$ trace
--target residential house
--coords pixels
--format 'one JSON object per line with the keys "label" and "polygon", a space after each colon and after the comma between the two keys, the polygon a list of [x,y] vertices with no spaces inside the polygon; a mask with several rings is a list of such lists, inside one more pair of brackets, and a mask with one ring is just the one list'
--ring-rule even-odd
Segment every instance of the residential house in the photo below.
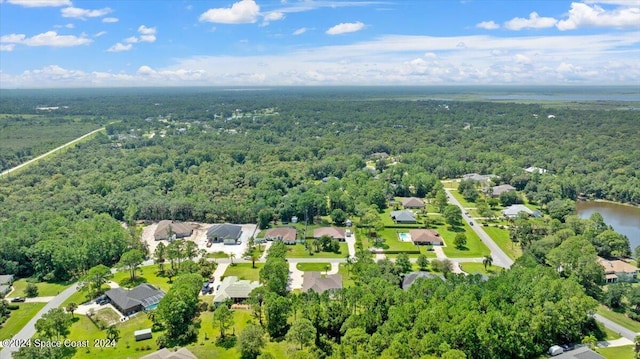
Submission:
{"label": "residential house", "polygon": [[164,348],[140,358],[143,359],[197,359],[197,357],[186,348],[174,349],[170,349]]}
{"label": "residential house", "polygon": [[242,233],[242,227],[238,225],[230,224],[214,224],[207,232],[207,238],[209,242],[214,243],[223,243],[226,245],[233,245],[238,244],[240,237]]}
{"label": "residential house", "polygon": [[340,241],[345,241],[345,230],[340,228],[332,227],[319,227],[321,228],[316,228],[313,233],[313,238],[317,239],[323,236],[330,236],[331,238],[336,239]]}
{"label": "residential house", "polygon": [[440,245],[440,246],[444,245],[444,241],[439,235],[439,234],[436,230],[426,229],[414,229],[409,232],[412,242],[416,245]]}
{"label": "residential house", "polygon": [[406,290],[412,285],[420,278],[427,279],[432,279],[437,278],[444,281],[445,279],[442,274],[436,274],[428,272],[418,271],[420,272],[413,272],[402,275],[401,288],[404,290]]}
{"label": "residential house", "polygon": [[[154,233],[154,238],[156,241],[161,240],[173,239],[178,238],[182,238],[190,236],[193,232],[193,228],[188,223],[179,222],[168,220],[161,220],[158,224],[156,229]],[[175,238],[170,238],[170,232],[174,237]]]}
{"label": "residential house", "polygon": [[503,216],[511,219],[516,218],[522,213],[526,214],[533,217],[540,217],[543,215],[539,211],[535,211],[530,209],[524,205],[520,204],[516,204],[508,207],[502,211]]}
{"label": "residential house", "polygon": [[592,350],[587,346],[582,346],[569,351],[567,351],[553,357],[557,359],[606,359],[598,353]]}
{"label": "residential house", "polygon": [[400,224],[411,224],[416,223],[416,219],[414,213],[410,211],[406,210],[400,210],[398,211],[392,211],[390,214],[395,223]]}
{"label": "residential house", "polygon": [[124,315],[131,315],[139,311],[155,309],[157,305],[166,293],[152,285],[145,283],[143,283],[130,290],[119,287],[108,290],[105,295],[111,304]]}
{"label": "residential house", "polygon": [[217,293],[213,300],[214,304],[218,305],[228,300],[230,300],[235,303],[243,302],[250,297],[249,296],[252,290],[261,286],[261,285],[258,281],[240,280],[235,276],[224,277],[221,283]]}
{"label": "residential house", "polygon": [[385,152],[374,152],[376,153],[372,153],[369,157],[374,160],[377,159],[383,159],[383,160],[388,158],[389,156],[389,154]]}
{"label": "residential house", "polygon": [[597,258],[598,263],[603,266],[607,283],[614,283],[619,281],[630,282],[636,281],[638,273],[638,268],[624,261],[620,260],[610,260],[599,257]]}
{"label": "residential house", "polygon": [[493,197],[498,197],[502,194],[508,192],[517,190],[516,189],[516,188],[508,184],[504,184],[506,185],[501,185],[487,188],[482,190],[485,194],[489,194]]}
{"label": "residential house", "polygon": [[0,297],[1,297],[7,294],[11,291],[11,287],[14,280],[14,275],[0,275]]}
{"label": "residential house", "polygon": [[547,169],[531,166],[532,167],[525,168],[524,171],[530,173],[536,173],[543,174],[548,172]]}
{"label": "residential house", "polygon": [[343,288],[343,280],[341,274],[334,274],[322,276],[321,272],[305,272],[304,274],[302,290],[303,292],[307,292],[311,290],[319,294],[321,294],[327,291],[334,291]]}
{"label": "residential house", "polygon": [[267,230],[265,234],[265,238],[267,241],[280,240],[287,244],[295,244],[297,236],[297,229],[290,227],[280,227],[276,228],[272,228]]}
{"label": "residential house", "polygon": [[492,174],[487,175],[483,175],[475,173],[469,173],[471,174],[467,174],[463,175],[462,179],[465,180],[471,180],[482,183],[486,183],[490,182],[493,178],[497,177],[496,175]]}
{"label": "residential house", "polygon": [[415,197],[404,197],[406,198],[402,198],[402,204],[404,209],[422,209],[426,206],[423,200],[419,198]]}

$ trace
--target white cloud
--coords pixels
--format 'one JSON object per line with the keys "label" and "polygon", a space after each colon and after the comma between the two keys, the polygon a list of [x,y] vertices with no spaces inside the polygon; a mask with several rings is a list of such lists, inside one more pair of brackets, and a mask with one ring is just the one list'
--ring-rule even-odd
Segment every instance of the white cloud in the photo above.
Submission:
{"label": "white cloud", "polygon": [[347,33],[355,32],[359,31],[363,29],[365,25],[361,22],[357,21],[359,22],[349,23],[341,23],[332,27],[326,31],[326,34],[331,35],[335,35]]}
{"label": "white cloud", "polygon": [[137,37],[133,36],[131,37],[129,37],[123,40],[124,42],[129,43],[136,43],[140,40]]}
{"label": "white cloud", "polygon": [[304,33],[308,30],[306,27],[303,27],[298,29],[293,32],[293,35],[300,35]]}
{"label": "white cloud", "polygon": [[105,31],[101,31],[97,33],[93,36],[96,37],[100,37],[108,33]]}
{"label": "white cloud", "polygon": [[73,23],[69,23],[63,26],[68,29],[73,29],[75,27]]}
{"label": "white cloud", "polygon": [[71,6],[72,4],[70,0],[5,0],[11,4],[18,5],[26,7],[52,7],[67,6]]}
{"label": "white cloud", "polygon": [[107,18],[103,18],[102,21],[104,23],[115,23],[119,21],[119,19],[114,17],[105,17]]}
{"label": "white cloud", "polygon": [[483,28],[481,29],[492,30],[497,29],[501,26],[499,25],[493,21],[484,21],[477,24],[476,25],[477,28]]}
{"label": "white cloud", "polygon": [[590,6],[586,4],[573,2],[571,5],[568,18],[557,23],[557,28],[562,31],[567,30],[572,30],[585,27],[601,27],[624,28],[640,28],[640,6],[634,7],[621,7],[611,10],[606,10],[597,5]]}
{"label": "white cloud", "polygon": [[595,4],[593,3],[602,4],[608,4],[624,6],[640,6],[640,0],[585,0],[582,2],[589,4]]}
{"label": "white cloud", "polygon": [[125,45],[119,42],[107,49],[107,52],[118,52],[127,51],[131,50],[133,46],[132,44],[127,44]]}
{"label": "white cloud", "polygon": [[68,7],[61,10],[62,16],[68,18],[75,18],[83,20],[86,20],[86,18],[101,17],[108,14],[112,12],[111,8],[107,8],[92,10],[73,7]]}
{"label": "white cloud", "polygon": [[40,46],[63,47],[69,47],[89,44],[94,41],[83,36],[78,37],[73,35],[59,35],[54,31],[50,31],[28,38],[23,34],[11,34],[0,37],[0,43],[6,43],[23,44],[29,46]]}
{"label": "white cloud", "polygon": [[532,12],[528,18],[521,18],[517,17],[511,20],[507,21],[504,25],[506,29],[518,31],[524,29],[536,29],[553,27],[558,22],[555,18],[549,17],[540,17],[536,12]]}
{"label": "white cloud", "polygon": [[285,17],[284,13],[276,11],[272,11],[264,15],[262,25],[268,25],[270,22],[274,21],[278,21],[284,19]]}
{"label": "white cloud", "polygon": [[513,57],[513,61],[518,64],[530,64],[532,61],[530,57],[526,55],[522,54],[517,54]]}
{"label": "white cloud", "polygon": [[9,52],[14,50],[15,44],[0,44],[0,51],[4,51]]}
{"label": "white cloud", "polygon": [[138,29],[139,34],[140,32],[139,40],[142,42],[155,42],[156,40],[156,28],[154,27],[150,28],[145,26],[146,25],[141,25]]}
{"label": "white cloud", "polygon": [[254,0],[242,0],[235,3],[229,8],[212,8],[200,15],[199,20],[202,22],[208,22],[230,24],[255,23],[257,20],[260,13],[260,7],[256,4]]}

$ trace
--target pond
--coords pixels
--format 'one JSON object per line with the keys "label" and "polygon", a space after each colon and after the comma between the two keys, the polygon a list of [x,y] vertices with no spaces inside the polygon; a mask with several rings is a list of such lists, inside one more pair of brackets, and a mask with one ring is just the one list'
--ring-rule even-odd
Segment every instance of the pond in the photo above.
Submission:
{"label": "pond", "polygon": [[601,214],[606,224],[612,226],[614,230],[628,237],[630,242],[631,250],[640,245],[640,208],[609,202],[579,201],[576,206],[578,216],[582,218],[589,218],[593,213],[598,212]]}

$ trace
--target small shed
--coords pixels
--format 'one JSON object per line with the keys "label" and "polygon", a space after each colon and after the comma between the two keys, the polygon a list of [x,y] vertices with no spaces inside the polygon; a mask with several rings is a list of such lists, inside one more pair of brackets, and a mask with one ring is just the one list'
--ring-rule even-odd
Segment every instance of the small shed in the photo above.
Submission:
{"label": "small shed", "polygon": [[138,341],[149,339],[153,338],[152,337],[152,332],[151,328],[146,328],[148,329],[143,329],[135,331],[134,334],[135,340]]}

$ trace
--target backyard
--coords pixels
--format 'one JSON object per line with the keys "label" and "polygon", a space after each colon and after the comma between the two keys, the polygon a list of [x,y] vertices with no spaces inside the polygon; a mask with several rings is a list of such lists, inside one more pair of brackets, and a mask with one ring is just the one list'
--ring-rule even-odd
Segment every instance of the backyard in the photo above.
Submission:
{"label": "backyard", "polygon": [[316,253],[314,250],[310,256],[309,252],[305,249],[304,244],[298,243],[294,245],[288,245],[287,248],[288,250],[286,256],[288,258],[312,258],[316,257],[327,258],[344,258],[348,253],[348,245],[344,242],[339,242],[340,253],[328,252],[323,251]]}
{"label": "backyard", "polygon": [[460,266],[463,271],[469,274],[475,274],[477,273],[485,275],[495,275],[505,268],[493,265],[488,266],[486,271],[483,263],[465,262],[460,264]]}
{"label": "backyard", "polygon": [[321,262],[319,263],[297,263],[296,268],[301,271],[312,271],[323,272],[331,268],[331,264],[326,262]]}
{"label": "backyard", "polygon": [[[446,256],[450,258],[478,258],[490,253],[489,249],[485,245],[467,223],[464,223],[464,227],[451,227],[448,225],[440,225],[436,227],[440,235],[444,240],[446,245],[443,249]],[[464,249],[458,249],[453,245],[456,234],[463,231],[466,234],[467,242]]]}
{"label": "backyard", "polygon": [[[157,275],[158,267],[157,265],[148,265],[140,268],[136,273],[136,278],[134,283],[129,283],[129,271],[120,271],[115,273],[112,280],[113,281],[124,287],[134,287],[141,283],[147,283],[155,286],[166,292],[171,288],[171,283],[169,283],[169,279],[165,277],[160,277]],[[165,268],[169,267],[169,263],[165,263]]]}
{"label": "backyard", "polygon": [[264,263],[256,263],[253,269],[251,263],[236,263],[236,264],[228,266],[224,274],[224,277],[235,276],[242,280],[259,281],[259,274],[260,270],[264,265]]}
{"label": "backyard", "polygon": [[25,278],[17,280],[13,283],[14,290],[11,295],[12,297],[21,296],[26,296],[25,291],[27,284],[31,283],[35,284],[38,288],[38,296],[42,297],[49,296],[55,296],[70,286],[71,282],[58,283],[38,282],[30,282]]}

